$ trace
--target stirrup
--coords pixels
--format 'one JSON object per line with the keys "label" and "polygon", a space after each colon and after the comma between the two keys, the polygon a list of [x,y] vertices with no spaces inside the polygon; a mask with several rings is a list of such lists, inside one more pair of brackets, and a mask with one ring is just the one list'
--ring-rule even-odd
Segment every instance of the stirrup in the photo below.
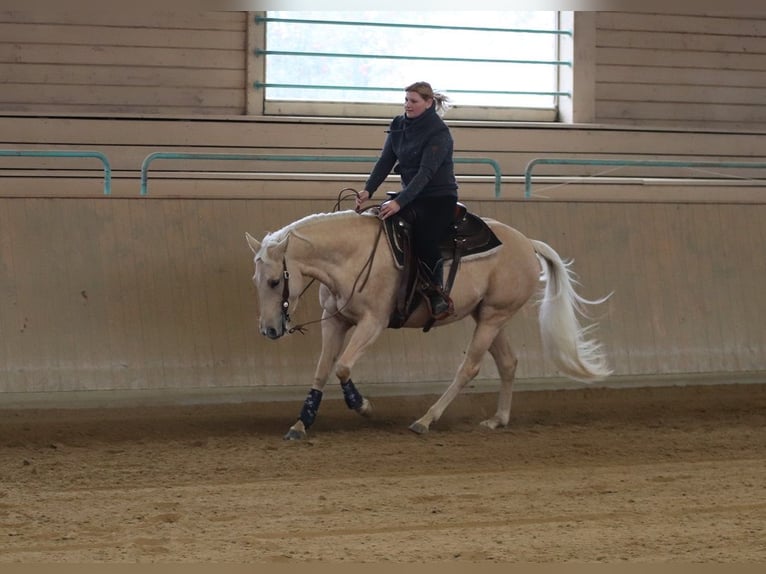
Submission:
{"label": "stirrup", "polygon": [[[449,297],[442,293],[435,293],[426,297],[426,298],[431,316],[434,320],[441,320],[453,314],[454,314],[454,306],[452,301]],[[438,301],[434,304],[435,299]]]}

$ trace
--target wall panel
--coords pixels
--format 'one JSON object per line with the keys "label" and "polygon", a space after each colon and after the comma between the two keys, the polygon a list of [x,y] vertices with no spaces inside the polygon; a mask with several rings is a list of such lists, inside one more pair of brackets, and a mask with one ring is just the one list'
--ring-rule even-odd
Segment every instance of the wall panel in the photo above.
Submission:
{"label": "wall panel", "polygon": [[3,79],[3,89],[0,93],[0,110],[15,112],[186,114],[192,115],[243,114],[245,109],[246,12],[173,13],[136,15],[77,12],[65,14],[0,10],[0,75]]}
{"label": "wall panel", "polygon": [[[260,236],[310,212],[329,210],[328,202],[281,199],[228,199],[2,198],[0,202],[0,392],[10,393],[139,390],[155,392],[269,388],[304,388],[310,384],[320,344],[318,326],[274,342],[257,334],[257,304],[251,280],[252,259],[243,237],[245,230]],[[763,241],[762,224],[766,203],[746,205],[666,203],[538,202],[488,200],[471,202],[476,211],[509,222],[527,235],[544,240],[573,261],[586,297],[595,298],[614,291],[610,300],[593,311],[600,322],[597,333],[607,349],[618,379],[716,374],[724,380],[766,371],[766,336],[762,330],[766,293],[760,286],[765,270],[752,251]],[[414,385],[449,381],[461,358],[473,325],[465,322],[425,334],[416,330],[387,330],[367,357],[360,362],[354,378],[369,389],[388,384]],[[521,312],[508,329],[520,359],[518,374],[521,380],[560,380],[558,373],[542,357],[534,306]],[[311,288],[298,308],[296,321],[308,320],[319,315],[315,288]],[[495,380],[497,373],[488,358],[477,382]]]}
{"label": "wall panel", "polygon": [[[321,156],[377,156],[384,136],[385,122],[227,119],[191,120],[89,117],[85,118],[0,116],[0,130],[3,148],[33,150],[95,150],[106,154],[113,166],[113,194],[134,197],[139,193],[139,169],[146,155],[156,151]],[[595,126],[548,126],[534,125],[488,126],[459,123],[452,125],[457,157],[493,158],[499,165],[503,176],[502,197],[523,198],[523,177],[526,166],[535,158],[587,158],[749,162],[766,165],[766,153],[760,132],[728,132],[681,129]],[[532,190],[537,198],[634,200],[749,201],[762,196],[757,183],[766,179],[766,169],[617,168],[600,166],[536,166]],[[149,190],[153,196],[255,196],[280,190],[295,197],[334,197],[342,187],[363,185],[372,163],[158,160],[150,165]],[[102,166],[95,159],[25,158],[0,157],[0,195],[93,195],[101,192]],[[463,197],[485,198],[494,196],[492,169],[486,165],[457,164]],[[564,178],[599,176],[608,175],[611,183],[622,183],[618,191],[599,180],[586,180],[574,183]],[[665,178],[663,185],[647,185],[648,178]],[[690,184],[672,186],[673,177],[688,179]],[[711,186],[717,178],[722,185]],[[396,177],[389,184],[396,187]]]}
{"label": "wall panel", "polygon": [[611,12],[598,12],[596,28],[596,118],[598,122],[650,126],[681,126],[725,129],[766,130],[766,46],[763,41],[766,17],[743,14],[730,16],[695,14],[664,14]]}

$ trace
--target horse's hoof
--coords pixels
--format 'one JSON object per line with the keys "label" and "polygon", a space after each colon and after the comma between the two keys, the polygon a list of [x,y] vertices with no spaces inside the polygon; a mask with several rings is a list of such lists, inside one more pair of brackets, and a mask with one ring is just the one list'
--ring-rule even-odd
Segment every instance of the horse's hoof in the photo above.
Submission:
{"label": "horse's hoof", "polygon": [[302,431],[292,428],[291,427],[284,437],[284,440],[288,440],[292,441],[299,440],[304,440],[307,436],[306,431]]}
{"label": "horse's hoof", "polygon": [[362,406],[355,410],[360,415],[364,417],[371,417],[373,412],[373,405],[368,399],[364,398],[363,401]]}
{"label": "horse's hoof", "polygon": [[409,425],[409,430],[415,433],[420,435],[425,434],[429,432],[429,428],[425,425],[417,421]]}
{"label": "horse's hoof", "polygon": [[479,426],[492,430],[495,430],[503,426],[500,422],[495,419],[489,419],[481,422]]}

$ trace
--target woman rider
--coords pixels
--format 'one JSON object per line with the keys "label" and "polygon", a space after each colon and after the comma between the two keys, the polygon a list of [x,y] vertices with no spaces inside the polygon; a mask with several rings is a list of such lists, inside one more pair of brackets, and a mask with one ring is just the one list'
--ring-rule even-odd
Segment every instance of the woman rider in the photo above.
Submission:
{"label": "woman rider", "polygon": [[365,185],[356,200],[358,209],[375,192],[392,171],[401,175],[402,189],[395,198],[382,204],[378,217],[384,220],[402,210],[411,210],[415,216],[412,237],[413,247],[427,278],[434,287],[428,295],[432,316],[437,319],[443,319],[453,311],[443,291],[443,263],[439,243],[449,230],[454,218],[458,187],[454,173],[452,135],[440,116],[447,110],[449,99],[445,95],[434,91],[428,82],[417,82],[405,88],[404,114],[396,117],[392,121],[381,153]]}

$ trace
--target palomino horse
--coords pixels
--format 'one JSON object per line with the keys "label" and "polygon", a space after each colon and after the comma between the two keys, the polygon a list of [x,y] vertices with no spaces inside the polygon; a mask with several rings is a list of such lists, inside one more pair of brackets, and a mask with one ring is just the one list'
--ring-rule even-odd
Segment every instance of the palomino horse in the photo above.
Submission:
{"label": "palomino horse", "polygon": [[[247,242],[254,254],[255,272],[253,279],[260,301],[260,334],[275,340],[292,331],[289,314],[296,309],[300,295],[312,277],[320,283],[322,348],[310,390],[296,423],[289,430],[285,439],[302,439],[315,419],[324,388],[333,367],[348,407],[363,415],[371,414],[372,404],[360,394],[350,377],[355,364],[386,327],[394,307],[399,275],[389,245],[379,239],[381,220],[368,212],[344,211],[309,215],[257,240],[246,233]],[[577,316],[585,316],[585,306],[603,302],[606,298],[590,301],[575,293],[573,272],[551,247],[540,241],[529,239],[513,228],[493,220],[485,219],[503,244],[486,254],[462,260],[451,294],[455,313],[433,326],[437,327],[472,316],[476,325],[463,360],[446,392],[409,428],[418,434],[426,433],[464,386],[477,375],[483,355],[489,350],[496,364],[501,380],[496,414],[480,424],[493,430],[509,423],[512,389],[517,360],[503,327],[534,294],[541,291],[539,320],[544,351],[561,373],[570,378],[587,382],[599,380],[611,374],[599,343],[589,337],[589,327],[582,327]],[[423,328],[430,316],[423,303],[411,315],[403,327]],[[345,348],[346,333],[354,326]]]}

